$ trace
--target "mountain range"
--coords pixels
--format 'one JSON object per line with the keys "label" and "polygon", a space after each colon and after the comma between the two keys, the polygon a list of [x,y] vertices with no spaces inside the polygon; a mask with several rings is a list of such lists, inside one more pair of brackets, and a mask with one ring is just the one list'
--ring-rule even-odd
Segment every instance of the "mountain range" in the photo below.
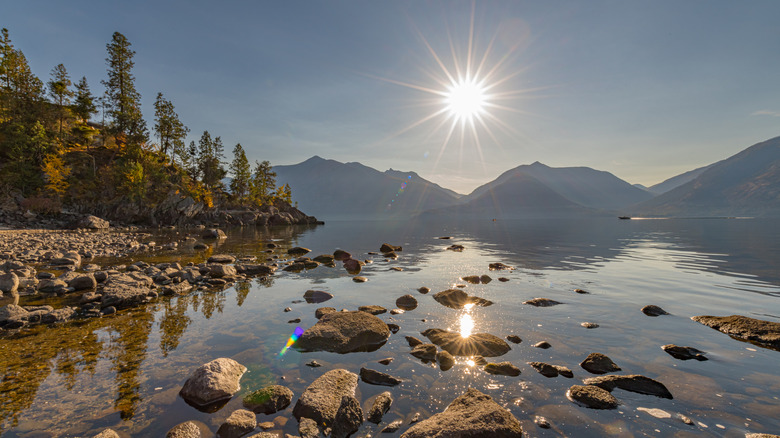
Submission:
{"label": "mountain range", "polygon": [[315,156],[299,164],[274,167],[279,185],[289,184],[300,209],[321,219],[332,220],[361,218],[388,219],[406,218],[421,214],[497,218],[615,215],[688,217],[719,216],[780,216],[780,136],[752,146],[727,159],[689,171],[647,188],[634,186],[610,173],[586,167],[553,168],[538,162],[513,168],[503,173],[494,180],[477,188],[468,195],[461,195],[427,180],[412,172],[404,172],[391,169],[383,172],[356,162],[344,163]]}

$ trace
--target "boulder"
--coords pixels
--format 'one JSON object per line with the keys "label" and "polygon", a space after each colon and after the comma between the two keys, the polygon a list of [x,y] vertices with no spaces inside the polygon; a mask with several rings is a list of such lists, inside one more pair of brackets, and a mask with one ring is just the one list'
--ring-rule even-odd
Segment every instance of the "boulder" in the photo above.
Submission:
{"label": "boulder", "polygon": [[272,414],[287,408],[290,404],[294,394],[290,389],[280,385],[272,385],[245,395],[242,401],[244,407],[256,413]]}
{"label": "boulder", "polygon": [[655,305],[645,305],[641,310],[645,315],[655,317],[663,315],[668,315],[669,313],[664,310],[660,307]]}
{"label": "boulder", "polygon": [[10,322],[16,321],[27,320],[29,312],[25,309],[20,306],[13,304],[8,304],[0,308],[0,326],[4,326]]}
{"label": "boulder", "polygon": [[10,293],[12,294],[16,292],[19,286],[19,278],[14,272],[8,273],[0,274],[0,297],[4,293]]}
{"label": "boulder", "polygon": [[603,354],[599,353],[590,353],[587,358],[580,363],[580,366],[587,371],[593,374],[605,374],[610,372],[621,371],[621,368],[614,363],[610,358]]}
{"label": "boulder", "polygon": [[400,246],[391,245],[387,243],[383,243],[380,248],[380,252],[385,253],[395,252],[399,252],[402,251],[402,247]]}
{"label": "boulder", "polygon": [[363,411],[359,402],[354,396],[346,395],[342,397],[340,405],[336,413],[330,436],[332,438],[346,438],[358,430],[364,421]]}
{"label": "boulder", "polygon": [[342,250],[338,250],[334,251],[333,256],[334,260],[341,261],[346,260],[351,258],[351,254],[349,252]]}
{"label": "boulder", "polygon": [[780,323],[761,320],[738,315],[732,315],[727,317],[707,316],[695,316],[690,319],[715,329],[736,338],[756,343],[760,345],[776,349],[780,349]]}
{"label": "boulder", "polygon": [[77,291],[81,290],[92,289],[97,288],[97,281],[92,273],[83,274],[77,275],[73,278],[67,281],[68,287],[70,287]]}
{"label": "boulder", "polygon": [[417,309],[418,303],[415,297],[409,294],[397,298],[396,302],[396,306],[401,309],[407,311]]}
{"label": "boulder", "polygon": [[87,215],[78,220],[73,227],[74,228],[99,229],[108,229],[110,225],[108,221],[92,215]]}
{"label": "boulder", "polygon": [[595,377],[584,379],[585,385],[594,385],[611,392],[615,388],[619,388],[624,390],[643,394],[652,395],[663,398],[673,399],[673,396],[663,384],[653,379],[640,375],[609,375],[605,376]]}
{"label": "boulder", "polygon": [[374,401],[370,409],[367,417],[367,421],[377,424],[381,422],[383,416],[389,409],[392,404],[393,400],[392,396],[390,392],[385,391],[377,396]]}
{"label": "boulder", "polygon": [[677,359],[684,360],[689,360],[694,359],[700,361],[705,361],[709,359],[705,356],[704,357],[704,352],[692,347],[684,346],[679,346],[672,344],[668,344],[661,347],[663,350],[672,356]]}
{"label": "boulder", "polygon": [[223,230],[213,228],[215,229],[209,229],[205,230],[201,236],[202,238],[207,239],[216,239],[220,240],[228,238],[227,237]]}
{"label": "boulder", "polygon": [[402,380],[385,373],[365,368],[360,368],[360,376],[361,380],[369,384],[377,385],[390,386],[394,386],[400,384]]}
{"label": "boulder", "polygon": [[204,406],[230,398],[240,389],[239,381],[247,368],[234,360],[227,358],[218,358],[201,366],[194,370],[179,393],[185,400],[198,406]]}
{"label": "boulder", "polygon": [[437,351],[436,345],[430,344],[421,344],[414,346],[410,353],[413,356],[423,360],[434,361],[436,357]]}
{"label": "boulder", "polygon": [[214,278],[218,278],[233,277],[237,275],[237,271],[235,267],[231,265],[223,264],[213,264],[209,266],[209,275]]}
{"label": "boulder", "polygon": [[594,409],[615,409],[619,404],[618,400],[608,391],[596,386],[586,385],[587,386],[577,385],[572,385],[566,393],[568,399],[583,406]]}
{"label": "boulder", "polygon": [[462,290],[458,289],[449,289],[434,294],[433,297],[436,301],[445,306],[456,309],[461,309],[469,304],[479,305],[484,307],[494,304],[490,301],[476,296],[470,296]]}
{"label": "boulder", "polygon": [[247,275],[254,276],[265,276],[273,274],[276,268],[261,264],[243,264],[236,267],[238,271]]}
{"label": "boulder", "polygon": [[351,275],[355,275],[359,274],[362,268],[361,263],[354,259],[350,258],[343,261],[343,265],[346,271]]}
{"label": "boulder", "polygon": [[454,400],[444,411],[414,425],[400,436],[401,438],[458,437],[484,438],[505,437],[521,437],[523,433],[521,424],[511,413],[499,405],[490,397],[473,388],[469,388],[465,393]]}
{"label": "boulder", "polygon": [[148,281],[130,274],[121,274],[119,275],[110,277],[106,282],[101,300],[101,308],[111,307],[120,308],[126,308],[135,306],[146,302],[151,291],[150,287],[152,283],[151,279],[147,277]]}
{"label": "boulder", "polygon": [[324,264],[330,264],[334,263],[335,259],[334,255],[325,254],[321,255],[320,255],[313,258],[314,261]]}
{"label": "boulder", "polygon": [[235,257],[230,255],[220,254],[218,255],[213,255],[208,258],[207,262],[210,263],[214,263],[225,264],[234,263],[235,261]]}
{"label": "boulder", "polygon": [[322,428],[331,426],[334,422],[337,414],[342,404],[342,397],[354,397],[359,376],[344,369],[336,369],[327,372],[318,378],[308,386],[297,402],[293,410],[293,415],[298,419],[307,418],[313,420]]}
{"label": "boulder", "polygon": [[305,299],[307,303],[320,303],[332,299],[333,295],[329,293],[324,291],[314,290],[307,290],[304,294],[303,298]]}
{"label": "boulder", "polygon": [[335,312],[324,315],[314,326],[305,331],[296,344],[301,349],[311,351],[327,351],[339,353],[344,353],[356,351],[372,351],[377,349],[386,342],[390,335],[390,331],[385,323],[376,316],[360,311],[350,311],[346,312]]}
{"label": "boulder", "polygon": [[455,363],[455,359],[451,354],[444,350],[436,352],[435,361],[439,364],[440,370],[445,371],[449,370],[453,367]]}
{"label": "boulder", "polygon": [[254,430],[257,425],[256,417],[253,412],[243,409],[238,409],[230,414],[230,415],[220,427],[217,432],[217,438],[238,438],[245,435]]}
{"label": "boulder", "polygon": [[58,279],[45,279],[40,281],[37,288],[39,292],[43,293],[54,294],[61,294],[67,291],[68,286],[66,282],[62,280]]}
{"label": "boulder", "polygon": [[549,307],[561,304],[563,303],[550,299],[546,298],[534,298],[523,302],[523,304],[530,305],[537,307]]}
{"label": "boulder", "polygon": [[47,324],[60,323],[66,321],[74,316],[76,312],[74,308],[68,307],[62,307],[64,308],[57,309],[50,312],[41,314],[41,322]]}
{"label": "boulder", "polygon": [[483,370],[490,374],[498,375],[517,376],[521,374],[521,371],[518,367],[507,361],[506,362],[494,363],[489,363],[484,366]]}
{"label": "boulder", "polygon": [[303,417],[299,419],[299,426],[298,430],[301,438],[319,438],[320,434],[320,430],[317,422],[311,419]]}
{"label": "boulder", "polygon": [[471,334],[468,338],[463,338],[460,333],[447,331],[440,329],[427,329],[421,333],[427,337],[430,341],[455,356],[470,356],[479,355],[487,357],[495,357],[500,356],[506,353],[511,349],[505,341],[491,334],[485,333],[481,333]]}
{"label": "boulder", "polygon": [[179,424],[170,429],[166,434],[164,438],[209,438],[213,436],[213,434],[208,427],[204,423],[197,421],[188,421]]}

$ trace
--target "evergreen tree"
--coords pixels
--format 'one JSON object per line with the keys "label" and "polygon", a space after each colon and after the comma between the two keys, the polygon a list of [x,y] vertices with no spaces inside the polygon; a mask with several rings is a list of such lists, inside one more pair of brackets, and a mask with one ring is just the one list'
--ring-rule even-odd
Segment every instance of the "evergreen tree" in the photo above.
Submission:
{"label": "evergreen tree", "polygon": [[177,151],[184,150],[186,136],[189,132],[189,128],[183,125],[179,118],[172,103],[164,98],[162,93],[158,93],[155,103],[155,123],[154,130],[157,134],[160,140],[160,149],[163,154],[168,154],[168,149],[171,148],[171,160],[178,155]]}
{"label": "evergreen tree", "polygon": [[110,43],[106,45],[108,54],[106,60],[108,67],[108,79],[101,82],[106,88],[106,101],[112,121],[111,130],[120,149],[126,146],[131,146],[130,155],[137,156],[140,152],[140,145],[146,141],[148,136],[145,122],[141,112],[141,95],[135,90],[133,70],[134,64],[133,57],[136,53],[130,49],[131,44],[123,34],[115,32]]}
{"label": "evergreen tree", "polygon": [[82,123],[86,124],[92,114],[96,114],[98,112],[94,97],[91,92],[87,83],[86,77],[82,77],[76,85],[75,101],[73,107],[73,113],[81,119]]}
{"label": "evergreen tree", "polygon": [[239,142],[233,150],[234,158],[230,166],[230,171],[233,175],[233,178],[230,184],[231,191],[237,201],[241,203],[245,201],[248,194],[251,180],[251,168],[243,148]]}
{"label": "evergreen tree", "polygon": [[198,171],[199,175],[204,186],[212,192],[222,188],[222,184],[221,180],[225,177],[226,173],[221,161],[223,148],[220,136],[212,139],[208,131],[204,131],[199,142]]}
{"label": "evergreen tree", "polygon": [[59,123],[58,136],[61,140],[63,123],[68,111],[66,107],[70,105],[74,93],[70,88],[72,83],[65,67],[63,64],[58,64],[51,72],[51,78],[47,84],[50,96],[52,97],[53,101],[57,108],[57,118]]}
{"label": "evergreen tree", "polygon": [[269,161],[260,162],[256,161],[250,189],[251,193],[250,195],[254,202],[261,205],[270,203],[276,184],[276,173],[272,171],[272,167]]}

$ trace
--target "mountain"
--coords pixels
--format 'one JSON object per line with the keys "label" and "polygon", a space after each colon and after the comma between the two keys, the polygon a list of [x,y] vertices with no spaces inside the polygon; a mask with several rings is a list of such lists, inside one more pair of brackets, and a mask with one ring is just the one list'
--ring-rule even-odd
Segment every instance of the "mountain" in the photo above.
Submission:
{"label": "mountain", "polygon": [[780,217],[780,136],[754,145],[725,160],[712,164],[694,179],[652,199],[641,203],[628,209],[632,215],[689,217],[724,216],[769,216]]}
{"label": "mountain", "polygon": [[282,165],[272,167],[277,175],[277,185],[289,184],[292,190],[293,200],[298,203],[298,208],[308,214],[324,220],[381,218],[399,218],[408,217],[427,209],[444,207],[459,202],[457,194],[422,178],[414,172],[403,172],[392,170],[382,172],[356,162],[344,163],[315,156],[305,161],[294,165]]}
{"label": "mountain", "polygon": [[710,165],[701,167],[681,174],[670,178],[660,183],[654,185],[645,189],[657,195],[662,194],[682,185],[696,178],[715,164]]}
{"label": "mountain", "polygon": [[[505,172],[493,181],[477,188],[463,199],[465,203],[480,197],[489,192],[497,192],[500,186],[512,180],[516,186],[518,181],[529,181],[529,178],[517,178],[521,176],[529,176],[558,195],[575,204],[593,209],[612,210],[620,208],[650,199],[653,195],[628,183],[605,171],[599,171],[586,167],[552,168],[541,163],[537,162],[530,165],[522,165]],[[507,193],[506,189],[501,189],[501,193]]]}

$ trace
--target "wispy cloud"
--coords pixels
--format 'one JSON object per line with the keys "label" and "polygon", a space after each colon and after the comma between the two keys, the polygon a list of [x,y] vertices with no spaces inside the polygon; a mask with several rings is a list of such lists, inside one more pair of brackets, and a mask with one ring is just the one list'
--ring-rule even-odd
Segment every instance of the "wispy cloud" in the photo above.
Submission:
{"label": "wispy cloud", "polygon": [[756,116],[765,116],[780,117],[780,111],[763,110],[759,110],[752,113],[751,115]]}

